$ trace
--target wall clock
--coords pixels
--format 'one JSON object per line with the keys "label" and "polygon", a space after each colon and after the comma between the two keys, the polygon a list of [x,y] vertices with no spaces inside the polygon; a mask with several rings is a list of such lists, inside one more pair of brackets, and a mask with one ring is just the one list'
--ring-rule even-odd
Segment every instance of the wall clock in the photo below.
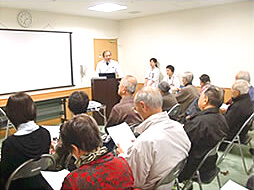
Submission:
{"label": "wall clock", "polygon": [[30,12],[28,11],[22,11],[18,13],[17,20],[20,26],[25,27],[23,28],[27,28],[31,26],[32,22],[32,16]]}

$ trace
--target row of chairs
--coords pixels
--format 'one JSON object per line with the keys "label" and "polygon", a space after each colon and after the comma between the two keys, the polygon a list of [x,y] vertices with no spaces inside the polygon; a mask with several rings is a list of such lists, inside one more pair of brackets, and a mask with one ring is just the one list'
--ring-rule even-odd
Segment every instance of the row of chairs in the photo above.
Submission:
{"label": "row of chairs", "polygon": [[[202,166],[208,157],[212,156],[218,153],[219,148],[222,143],[228,143],[226,149],[219,158],[217,162],[217,166],[219,166],[225,158],[235,145],[238,145],[240,150],[240,154],[242,159],[243,166],[246,173],[248,176],[254,168],[254,164],[253,163],[249,169],[248,170],[246,163],[242,148],[243,144],[241,144],[240,139],[240,134],[243,129],[247,127],[249,128],[253,123],[254,117],[254,113],[252,113],[252,115],[247,119],[233,139],[230,141],[223,139],[217,143],[217,145],[208,152],[199,164],[196,170],[190,178],[190,179],[186,181],[183,187],[180,187],[177,178],[180,173],[184,167],[185,163],[186,165],[187,158],[178,163],[168,174],[156,184],[154,189],[158,189],[160,186],[171,183],[175,180],[175,182],[177,190],[185,190],[189,189],[194,179],[199,185],[200,190],[203,190],[202,186],[203,182],[201,180],[199,170]],[[212,181],[217,176],[217,180],[219,189],[222,187],[219,175],[220,171],[219,167],[218,167],[213,179],[210,180]]]}
{"label": "row of chairs", "polygon": [[[189,188],[194,178],[199,185],[200,190],[202,190],[202,182],[200,178],[199,171],[205,161],[208,157],[216,154],[221,143],[224,142],[229,143],[226,149],[223,153],[218,160],[217,165],[219,165],[225,158],[235,145],[239,146],[244,169],[248,176],[254,167],[254,163],[248,170],[245,160],[242,148],[242,145],[240,141],[240,134],[242,130],[246,127],[248,127],[253,124],[254,112],[245,122],[241,128],[232,140],[233,141],[227,141],[223,139],[212,149],[209,151],[200,163],[190,179],[184,184],[184,187],[180,188],[177,178],[187,161],[187,158],[183,160],[176,165],[173,170],[156,184],[154,189],[158,189],[160,186],[171,183],[175,180],[176,186],[178,190],[180,189],[185,190]],[[52,164],[54,169],[56,164],[53,156],[47,154],[40,157],[36,159],[31,159],[27,161],[17,168],[11,175],[8,180],[6,184],[6,190],[9,188],[11,181],[17,179],[25,177],[31,177],[39,174],[41,170],[46,170]],[[169,117],[173,118],[179,114],[180,106],[181,105],[177,104],[168,112]],[[221,184],[219,176],[220,171],[219,169],[214,177],[214,179],[217,175],[217,178],[219,189],[221,188]],[[5,115],[5,113],[0,108],[0,112]]]}

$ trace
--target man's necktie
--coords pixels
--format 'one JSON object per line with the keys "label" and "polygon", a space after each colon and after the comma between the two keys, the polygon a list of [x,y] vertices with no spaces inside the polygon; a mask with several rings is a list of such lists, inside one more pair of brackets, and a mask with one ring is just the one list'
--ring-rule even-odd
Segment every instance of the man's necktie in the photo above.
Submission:
{"label": "man's necktie", "polygon": [[106,63],[107,67],[109,64],[107,61]]}

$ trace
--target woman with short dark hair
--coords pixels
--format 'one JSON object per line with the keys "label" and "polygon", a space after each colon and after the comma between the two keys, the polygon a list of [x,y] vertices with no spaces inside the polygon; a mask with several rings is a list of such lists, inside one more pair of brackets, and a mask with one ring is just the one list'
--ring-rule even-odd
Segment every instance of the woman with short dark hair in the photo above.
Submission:
{"label": "woman with short dark hair", "polygon": [[158,86],[160,79],[160,70],[158,66],[158,62],[156,58],[151,58],[150,61],[150,66],[146,72],[145,77],[145,81],[144,86],[151,86],[158,87]]}
{"label": "woman with short dark hair", "polygon": [[[37,114],[36,107],[31,97],[23,92],[19,92],[9,97],[6,107],[6,111],[7,115],[10,120],[15,126],[17,128],[17,132],[10,136],[2,142],[1,159],[1,180],[5,183],[11,174],[16,168],[29,159],[38,157],[43,154],[48,154],[50,146],[51,141],[49,132],[45,128],[38,126],[35,122]],[[41,174],[30,178],[24,178],[13,181],[9,189],[52,189],[45,179],[44,179]]]}
{"label": "woman with short dark hair", "polygon": [[132,189],[133,183],[133,178],[131,170],[124,158],[120,157],[114,157],[112,154],[108,152],[106,147],[102,147],[102,142],[101,138],[99,134],[99,130],[96,122],[93,118],[85,114],[81,114],[74,117],[69,121],[62,126],[61,129],[60,134],[63,144],[66,148],[76,159],[75,164],[78,169],[75,170],[69,174],[68,174],[63,183],[62,190],[77,189],[75,190],[84,189],[94,190],[103,189],[108,189],[106,190],[115,189]]}

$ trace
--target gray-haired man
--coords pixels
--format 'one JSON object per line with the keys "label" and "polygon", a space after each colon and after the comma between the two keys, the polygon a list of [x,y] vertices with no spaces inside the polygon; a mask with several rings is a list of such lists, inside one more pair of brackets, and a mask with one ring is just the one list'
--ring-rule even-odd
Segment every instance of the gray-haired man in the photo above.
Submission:
{"label": "gray-haired man", "polygon": [[[118,150],[119,156],[125,157],[132,170],[134,178],[134,186],[146,190],[154,189],[154,185],[176,166],[176,164],[188,156],[188,152],[190,148],[190,142],[188,137],[180,123],[174,121],[169,118],[166,112],[162,112],[162,97],[158,89],[158,88],[147,86],[138,91],[134,99],[134,106],[136,111],[143,117],[144,121],[137,127],[135,129],[140,135],[135,141],[132,147],[124,154],[120,147]],[[169,184],[167,189],[171,189],[173,184]]]}

